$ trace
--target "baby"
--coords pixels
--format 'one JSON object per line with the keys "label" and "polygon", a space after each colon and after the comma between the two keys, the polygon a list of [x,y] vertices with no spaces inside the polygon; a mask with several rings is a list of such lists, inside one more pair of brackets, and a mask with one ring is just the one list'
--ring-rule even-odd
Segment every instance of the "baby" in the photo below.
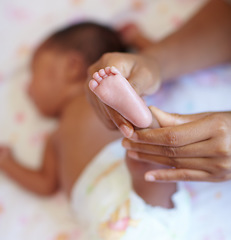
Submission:
{"label": "baby", "polygon": [[24,187],[29,190],[42,195],[48,195],[53,193],[58,189],[63,189],[69,197],[71,192],[73,185],[84,169],[96,154],[107,144],[121,136],[117,133],[108,131],[98,119],[88,102],[85,96],[85,80],[87,76],[87,68],[99,58],[103,53],[117,51],[124,51],[125,49],[119,38],[117,33],[106,27],[93,23],[88,22],[71,26],[55,33],[42,43],[35,52],[32,61],[32,77],[28,91],[31,98],[41,113],[45,115],[58,118],[59,122],[59,127],[48,139],[44,152],[43,163],[40,169],[36,171],[25,168],[18,164],[9,148],[2,146],[0,149],[0,169]]}

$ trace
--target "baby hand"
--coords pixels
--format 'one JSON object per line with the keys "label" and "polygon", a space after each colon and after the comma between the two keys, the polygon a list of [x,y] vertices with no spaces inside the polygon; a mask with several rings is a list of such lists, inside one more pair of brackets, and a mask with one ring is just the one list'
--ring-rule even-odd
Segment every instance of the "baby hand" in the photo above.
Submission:
{"label": "baby hand", "polygon": [[13,155],[11,149],[5,146],[0,146],[0,169],[3,169],[6,163],[7,162],[12,159],[13,159]]}

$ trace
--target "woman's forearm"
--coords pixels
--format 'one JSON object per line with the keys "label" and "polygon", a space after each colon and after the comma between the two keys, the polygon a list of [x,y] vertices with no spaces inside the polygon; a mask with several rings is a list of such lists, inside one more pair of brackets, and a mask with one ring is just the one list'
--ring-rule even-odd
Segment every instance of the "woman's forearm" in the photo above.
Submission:
{"label": "woman's forearm", "polygon": [[183,27],[173,34],[143,52],[143,54],[155,57],[160,66],[161,76],[163,81],[166,81],[190,72],[204,68],[231,61],[231,5],[221,0],[211,0],[187,23]]}

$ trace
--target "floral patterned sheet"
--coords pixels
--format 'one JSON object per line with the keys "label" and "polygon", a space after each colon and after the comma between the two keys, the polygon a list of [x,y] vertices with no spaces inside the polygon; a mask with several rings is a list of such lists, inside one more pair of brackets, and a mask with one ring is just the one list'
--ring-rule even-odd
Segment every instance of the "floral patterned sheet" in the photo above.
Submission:
{"label": "floral patterned sheet", "polygon": [[[136,22],[147,36],[156,40],[160,39],[171,32],[185,22],[205,1],[193,0],[130,0],[126,1],[120,0],[39,0],[32,1],[26,0],[0,0],[0,34],[1,38],[0,71],[0,144],[6,144],[12,147],[20,163],[31,168],[38,168],[41,163],[41,155],[46,137],[56,124],[53,120],[45,119],[38,113],[26,95],[26,88],[30,78],[29,63],[34,48],[52,31],[66,24],[90,19],[108,23],[117,26],[127,22]],[[84,239],[84,234],[70,211],[68,202],[62,193],[60,192],[49,198],[41,198],[26,191],[0,172],[0,240],[61,240]],[[214,110],[229,110],[231,106],[230,96],[231,84],[231,74],[230,65],[201,72],[182,78],[178,82],[166,85],[154,96],[147,99],[150,104],[154,104],[163,109],[172,112],[187,113]],[[192,240],[220,240],[231,239],[231,232],[229,216],[231,212],[230,182],[218,184],[201,183],[187,184],[191,193],[195,208],[192,227]]]}

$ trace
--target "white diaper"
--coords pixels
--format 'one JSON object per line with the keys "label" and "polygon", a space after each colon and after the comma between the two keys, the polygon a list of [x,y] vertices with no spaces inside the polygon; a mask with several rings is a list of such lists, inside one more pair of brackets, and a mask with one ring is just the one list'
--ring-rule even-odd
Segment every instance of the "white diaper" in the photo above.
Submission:
{"label": "white diaper", "polygon": [[188,192],[182,186],[178,185],[178,191],[174,194],[172,198],[175,207],[172,209],[166,209],[159,207],[153,207],[145,203],[137,194],[132,191],[130,177],[123,159],[125,152],[121,145],[121,141],[116,141],[103,149],[86,169],[73,188],[71,199],[71,203],[76,217],[88,234],[86,240],[179,240],[183,240],[187,239],[187,233],[190,222],[190,200]]}

